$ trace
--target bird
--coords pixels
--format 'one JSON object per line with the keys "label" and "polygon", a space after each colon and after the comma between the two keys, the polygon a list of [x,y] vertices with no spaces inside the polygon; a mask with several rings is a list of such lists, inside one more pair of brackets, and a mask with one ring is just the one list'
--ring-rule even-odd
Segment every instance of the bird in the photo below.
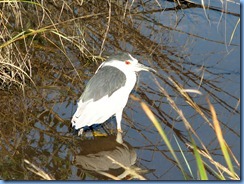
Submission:
{"label": "bird", "polygon": [[123,132],[121,127],[121,123],[123,110],[127,103],[129,96],[135,85],[137,81],[137,73],[140,71],[146,71],[156,73],[154,69],[144,65],[138,62],[138,60],[128,53],[120,53],[118,54],[112,55],[99,66],[95,73],[88,82],[81,97],[78,100],[76,112],[74,114],[71,121],[71,124],[74,130],[78,131],[78,136],[83,134],[84,127],[89,127],[95,124],[102,124],[111,117],[115,115],[116,119],[117,127],[117,132]]}

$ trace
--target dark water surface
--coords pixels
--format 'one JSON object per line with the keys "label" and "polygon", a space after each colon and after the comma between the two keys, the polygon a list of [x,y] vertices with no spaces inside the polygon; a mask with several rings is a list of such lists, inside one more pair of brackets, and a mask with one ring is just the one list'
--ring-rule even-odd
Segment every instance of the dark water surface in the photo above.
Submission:
{"label": "dark water surface", "polygon": [[[120,51],[126,51],[130,53],[141,62],[150,66],[157,70],[157,75],[144,72],[140,73],[137,84],[132,94],[146,103],[157,118],[166,133],[179,160],[187,174],[189,179],[199,179],[199,174],[193,153],[190,147],[191,139],[182,119],[170,104],[160,87],[164,88],[184,115],[215,161],[226,167],[226,163],[215,133],[212,127],[212,118],[207,101],[207,97],[214,106],[225,139],[237,161],[232,159],[235,172],[240,176],[240,109],[240,25],[238,21],[240,17],[240,5],[235,2],[221,3],[220,1],[210,2],[209,8],[203,9],[199,0],[195,5],[182,2],[181,8],[177,8],[176,4],[170,1],[141,1],[144,3],[131,3],[112,6],[110,23],[102,54],[104,57]],[[136,169],[141,176],[149,180],[184,180],[183,175],[162,138],[141,107],[139,102],[130,98],[124,111],[122,125],[124,131],[122,135],[123,143],[116,140],[116,126],[114,117],[101,126],[94,127],[94,131],[108,135],[93,137],[91,130],[87,130],[85,137],[81,138],[73,135],[70,126],[70,120],[76,109],[76,103],[83,90],[86,83],[102,61],[99,57],[84,56],[80,50],[64,42],[64,50],[66,55],[51,44],[43,42],[43,48],[33,47],[31,54],[33,70],[32,78],[35,83],[34,87],[25,87],[24,96],[22,91],[0,91],[1,95],[0,166],[0,178],[7,180],[12,179],[29,180],[42,178],[29,170],[30,165],[25,163],[24,159],[37,166],[57,180],[88,180],[107,179],[102,172],[107,172],[120,178],[131,179],[121,166],[106,157],[109,156],[126,167]],[[69,28],[74,31],[73,35],[84,35],[84,40],[80,39],[80,45],[84,44],[94,56],[99,56],[104,34],[107,29],[108,13],[97,17],[81,20],[78,25],[69,24],[63,29]],[[73,14],[82,15],[83,8],[90,7],[94,14],[101,12],[108,12],[107,2],[105,3],[78,6],[73,9]],[[195,93],[183,93],[177,86],[183,89],[192,89],[200,91],[202,95]],[[205,163],[216,171],[215,167],[208,158],[202,156]],[[218,179],[209,168],[207,172],[209,179]],[[197,146],[204,149],[199,140],[192,134]],[[60,39],[52,35],[48,38],[55,40],[59,46]],[[191,106],[189,101],[183,94],[188,95],[195,106]],[[191,169],[189,170],[180,150],[182,150],[185,158]],[[223,173],[226,179],[230,179],[228,174]],[[72,26],[77,26],[75,30]]]}

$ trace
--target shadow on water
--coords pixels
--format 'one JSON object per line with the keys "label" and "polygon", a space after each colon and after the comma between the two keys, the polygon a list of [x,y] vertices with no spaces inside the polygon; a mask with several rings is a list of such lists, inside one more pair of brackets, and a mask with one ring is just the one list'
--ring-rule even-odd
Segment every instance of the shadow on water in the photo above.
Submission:
{"label": "shadow on water", "polygon": [[[213,160],[227,167],[213,128],[212,118],[206,98],[208,98],[214,106],[226,141],[236,159],[232,159],[235,171],[240,177],[240,26],[238,22],[240,15],[240,4],[229,2],[213,2],[204,9],[201,4],[185,1],[143,1],[139,2],[121,1],[87,1],[80,4],[76,1],[69,5],[66,1],[51,1],[41,6],[27,3],[18,3],[11,7],[4,3],[0,3],[1,12],[9,16],[8,20],[13,26],[4,26],[0,44],[7,44],[1,47],[1,60],[7,56],[20,68],[10,68],[14,65],[0,65],[5,73],[1,73],[0,124],[0,178],[7,180],[15,179],[26,180],[37,180],[46,178],[37,174],[25,160],[42,170],[54,179],[65,180],[130,179],[166,180],[180,180],[185,179],[165,143],[137,101],[130,98],[124,111],[122,126],[124,132],[120,141],[116,137],[114,119],[110,119],[104,125],[94,128],[108,136],[79,138],[71,134],[70,125],[70,120],[76,109],[76,103],[84,88],[87,81],[94,73],[101,62],[109,55],[121,51],[129,52],[142,63],[149,65],[158,71],[157,75],[142,73],[138,76],[138,82],[132,93],[147,104],[160,123],[167,135],[178,158],[187,172],[187,179],[199,179],[199,175],[191,144],[191,136],[185,126],[181,117],[171,105],[160,88],[164,88],[180,109],[201,141],[195,139],[198,149],[204,151],[203,144],[207,149]],[[209,166],[213,164],[212,160],[202,155],[209,179],[220,179]],[[16,36],[21,30],[26,31],[12,42],[7,42],[10,38],[6,36],[9,32]],[[203,95],[183,92],[190,89],[198,90]],[[15,74],[19,69],[23,69],[27,74]],[[9,15],[9,9],[14,12],[20,16]],[[139,175],[128,174],[130,169]],[[17,88],[21,82],[23,91]],[[85,135],[90,135],[92,131],[88,130]],[[231,179],[224,172],[225,179]],[[37,33],[32,30],[42,30]],[[185,158],[190,167],[186,165]],[[27,76],[31,76],[32,82]]]}

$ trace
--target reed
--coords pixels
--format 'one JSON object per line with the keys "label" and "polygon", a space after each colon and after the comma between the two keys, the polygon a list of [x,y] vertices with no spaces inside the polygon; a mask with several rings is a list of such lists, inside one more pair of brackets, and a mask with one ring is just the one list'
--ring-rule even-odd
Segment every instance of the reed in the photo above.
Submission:
{"label": "reed", "polygon": [[[208,176],[207,171],[211,170],[211,172],[215,174],[216,179],[224,180],[228,179],[235,180],[240,180],[239,175],[235,172],[232,161],[233,159],[238,166],[239,164],[236,158],[232,153],[230,148],[224,139],[220,125],[218,121],[216,113],[214,108],[207,97],[207,103],[208,101],[210,111],[212,115],[212,120],[208,119],[209,126],[214,127],[215,133],[217,138],[219,142],[223,156],[226,162],[226,165],[215,160],[213,158],[207,149],[200,137],[193,130],[190,123],[186,119],[182,121],[185,123],[186,130],[188,134],[190,142],[185,142],[186,149],[192,152],[195,158],[198,170],[199,176],[194,176],[191,171],[190,165],[186,159],[183,152],[181,151],[182,156],[187,166],[186,168],[183,167],[181,161],[180,163],[181,158],[175,154],[173,147],[162,127],[161,123],[157,119],[148,105],[137,98],[132,96],[133,99],[140,102],[142,108],[152,123],[155,127],[169,149],[172,156],[175,160],[185,179],[190,179],[186,176],[191,176],[192,178],[196,178],[200,180],[208,180]],[[182,111],[178,108],[176,104],[173,100],[167,93],[165,89],[161,86],[159,86],[161,90],[166,97],[173,109],[184,119],[184,115]],[[197,145],[192,135],[193,134],[201,144],[202,148]],[[180,150],[182,150],[178,143],[176,138],[175,140],[177,144]],[[195,108],[198,113],[199,109]],[[212,165],[207,164],[209,161]],[[197,94],[201,94],[198,91]],[[155,79],[156,83],[159,84]],[[182,95],[186,95],[185,93]]]}
{"label": "reed", "polygon": [[[213,82],[205,78],[205,73],[211,74],[211,70],[201,67],[202,74],[200,76],[192,71],[182,72],[183,65],[177,61],[183,61],[189,56],[183,51],[178,51],[176,47],[171,47],[170,36],[167,32],[174,32],[207,42],[229,46],[239,46],[232,42],[238,30],[240,18],[235,22],[230,36],[225,35],[225,40],[215,40],[178,29],[164,24],[156,19],[155,13],[163,13],[167,11],[183,12],[185,8],[201,8],[208,21],[208,11],[212,10],[220,14],[218,26],[224,20],[222,15],[230,15],[234,17],[239,17],[238,13],[228,12],[227,3],[239,6],[241,5],[230,0],[221,2],[223,7],[219,9],[203,1],[196,3],[189,0],[183,1],[172,1],[175,5],[173,9],[162,6],[160,1],[147,1],[148,5],[135,1],[126,1],[123,5],[123,1],[71,1],[61,0],[39,1],[5,0],[0,2],[0,89],[6,92],[18,90],[29,90],[29,97],[22,101],[18,99],[18,95],[1,95],[1,104],[8,102],[6,106],[2,105],[0,114],[3,121],[0,132],[1,141],[0,147],[5,148],[1,155],[2,163],[7,154],[12,160],[18,147],[22,147],[21,141],[28,140],[29,132],[35,130],[43,135],[52,137],[55,145],[60,145],[59,139],[64,145],[68,138],[57,132],[57,127],[61,121],[62,126],[69,126],[69,120],[65,120],[53,110],[55,103],[62,103],[67,96],[71,98],[67,102],[72,104],[77,97],[76,93],[82,87],[76,85],[87,80],[87,75],[77,70],[74,60],[80,60],[79,68],[85,68],[91,64],[97,64],[104,60],[104,56],[117,51],[123,51],[131,47],[134,53],[150,61],[157,62],[155,66],[166,76],[160,75],[154,81],[159,90],[153,92],[160,95],[158,99],[163,99],[178,116],[183,127],[182,131],[186,132],[186,137],[177,136],[177,131],[172,130],[174,139],[170,139],[169,133],[164,130],[168,128],[175,129],[174,125],[160,119],[158,115],[167,116],[161,108],[153,109],[151,99],[141,100],[133,96],[131,97],[138,102],[167,148],[174,164],[178,167],[184,179],[208,180],[212,176],[218,180],[241,180],[236,171],[240,168],[240,164],[227,142],[222,125],[218,119],[218,114],[211,102],[212,98],[223,107],[226,111],[236,113],[240,102],[239,98],[220,88]],[[191,120],[186,117],[184,110],[179,107],[172,96],[161,84],[163,83],[173,91],[194,111],[197,116],[201,117],[218,140],[219,151],[223,158],[223,162],[217,160],[200,135],[193,127]],[[185,89],[182,82],[188,81],[211,96],[207,98],[208,108],[204,107],[194,101],[190,94],[203,95],[200,90]],[[28,160],[23,160],[28,167],[28,172],[32,172],[42,178],[47,180],[55,178]],[[235,107],[228,104],[211,90],[221,92],[227,96],[238,101]],[[66,94],[56,101],[49,101],[48,92],[58,88],[59,93]],[[67,159],[57,158],[53,159],[51,155],[46,161],[53,165],[59,159],[58,166],[62,167]],[[139,172],[123,167],[138,179],[145,179]],[[152,38],[142,32],[145,27],[143,21],[148,23]],[[188,160],[187,153],[192,154],[197,171],[192,168],[192,160]],[[49,132],[34,126],[36,122],[41,123]],[[52,115],[56,122],[51,128],[48,120]],[[10,179],[15,178],[17,174],[13,178],[10,171],[1,176]],[[159,32],[161,40],[154,40],[153,34],[158,36]],[[16,172],[20,163],[14,162]],[[188,66],[195,68],[196,63],[192,62]],[[23,172],[20,178],[24,178],[29,175]],[[171,120],[175,117],[169,115],[167,119]],[[231,132],[239,137],[239,133]],[[111,175],[111,179],[119,179]],[[38,90],[31,91],[30,88],[34,88]],[[144,94],[138,88],[139,94]],[[175,79],[170,75],[174,73]],[[34,70],[38,67],[42,70]],[[220,78],[217,74],[214,78]],[[13,144],[13,136],[16,140]],[[100,173],[108,176],[107,173]],[[7,132],[11,132],[10,137]]]}

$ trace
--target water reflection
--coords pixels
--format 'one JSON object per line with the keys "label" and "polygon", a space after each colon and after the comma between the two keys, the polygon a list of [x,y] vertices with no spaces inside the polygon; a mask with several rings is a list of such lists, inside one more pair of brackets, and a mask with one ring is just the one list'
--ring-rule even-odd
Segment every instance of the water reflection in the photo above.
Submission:
{"label": "water reflection", "polygon": [[[80,171],[93,176],[94,177],[100,179],[108,179],[110,175],[110,177],[120,179],[127,177],[127,180],[130,173],[129,168],[136,168],[132,166],[136,163],[137,155],[135,149],[127,142],[123,142],[121,133],[118,133],[116,137],[112,135],[104,137],[96,137],[91,140],[85,140],[77,142],[75,146],[74,163],[80,170]],[[123,168],[127,168],[126,170]]]}

